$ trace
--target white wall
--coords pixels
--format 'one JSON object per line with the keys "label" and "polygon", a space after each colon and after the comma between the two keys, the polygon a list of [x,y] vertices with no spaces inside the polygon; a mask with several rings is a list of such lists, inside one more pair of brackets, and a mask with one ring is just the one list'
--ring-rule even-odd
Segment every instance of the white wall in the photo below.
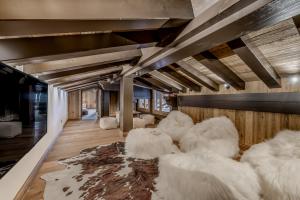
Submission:
{"label": "white wall", "polygon": [[39,161],[44,155],[48,149],[53,143],[63,128],[64,123],[67,121],[68,113],[68,106],[67,93],[52,87],[53,86],[48,86],[48,131],[40,141],[5,175],[0,181],[0,200],[13,200],[18,191],[19,191],[33,170],[36,165]]}

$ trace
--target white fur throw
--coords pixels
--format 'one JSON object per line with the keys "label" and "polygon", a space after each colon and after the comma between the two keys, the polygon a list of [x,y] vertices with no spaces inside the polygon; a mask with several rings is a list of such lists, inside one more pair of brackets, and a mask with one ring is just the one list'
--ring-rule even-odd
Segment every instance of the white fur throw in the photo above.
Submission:
{"label": "white fur throw", "polygon": [[154,125],[155,123],[155,116],[150,114],[143,114],[142,113],[141,118],[145,120],[146,125]]}
{"label": "white fur throw", "polygon": [[140,118],[133,118],[133,129],[138,128],[145,128],[146,124],[145,120]]}
{"label": "white fur throw", "polygon": [[100,128],[108,130],[106,129],[114,129],[118,127],[118,123],[116,118],[112,117],[102,117],[104,118],[100,118]]}
{"label": "white fur throw", "polygon": [[216,153],[226,157],[234,157],[239,151],[239,139],[238,132],[234,125],[229,118],[225,117],[218,117],[205,120],[200,123],[198,123],[191,128],[187,132],[180,141],[180,148],[185,152],[196,151],[204,149],[208,149]]}
{"label": "white fur throw", "polygon": [[276,137],[266,142],[254,145],[247,151],[243,154],[241,161],[244,162],[249,162],[256,170],[261,180],[261,184],[263,192],[264,200],[299,200],[300,198],[300,132],[286,130],[278,133]]}
{"label": "white fur throw", "polygon": [[246,163],[241,163],[218,155],[209,151],[204,151],[203,154],[182,154],[167,155],[160,157],[159,166],[159,175],[156,181],[156,186],[157,192],[154,193],[152,199],[156,200],[239,200],[259,200],[260,187],[257,176],[252,168]]}
{"label": "white fur throw", "polygon": [[161,155],[168,154],[175,152],[179,152],[178,148],[174,145],[170,136],[160,132],[158,129],[150,128],[137,128],[139,129],[134,129],[129,132],[125,142],[125,147],[127,155],[133,157],[144,159],[148,159],[158,157]]}
{"label": "white fur throw", "polygon": [[165,133],[171,136],[171,138],[175,141],[180,141],[181,137],[194,125],[193,120],[187,115],[179,111],[171,111],[168,115],[167,117],[160,121],[160,122],[157,127]]}

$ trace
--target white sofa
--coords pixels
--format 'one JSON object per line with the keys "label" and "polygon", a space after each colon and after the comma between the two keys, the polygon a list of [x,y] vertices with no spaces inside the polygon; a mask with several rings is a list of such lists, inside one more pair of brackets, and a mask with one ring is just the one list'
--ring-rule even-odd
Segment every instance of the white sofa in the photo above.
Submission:
{"label": "white sofa", "polygon": [[0,138],[12,138],[22,133],[22,122],[0,122]]}

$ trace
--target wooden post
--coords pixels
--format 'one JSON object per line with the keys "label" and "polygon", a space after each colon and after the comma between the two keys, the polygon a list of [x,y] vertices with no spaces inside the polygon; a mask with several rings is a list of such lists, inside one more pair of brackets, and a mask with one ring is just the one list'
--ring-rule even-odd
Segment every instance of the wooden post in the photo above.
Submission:
{"label": "wooden post", "polygon": [[120,82],[120,127],[121,131],[125,132],[125,134],[133,128],[133,109],[132,111],[133,103],[133,78],[129,76],[127,77],[123,76]]}

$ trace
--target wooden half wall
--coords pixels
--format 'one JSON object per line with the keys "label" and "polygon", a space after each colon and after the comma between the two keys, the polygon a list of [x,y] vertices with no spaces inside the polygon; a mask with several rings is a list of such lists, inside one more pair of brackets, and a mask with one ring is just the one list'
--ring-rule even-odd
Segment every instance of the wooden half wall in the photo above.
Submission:
{"label": "wooden half wall", "polygon": [[253,144],[259,143],[266,139],[272,138],[278,131],[286,129],[296,130],[300,130],[300,115],[264,112],[250,111],[236,110],[222,109],[210,108],[192,107],[188,107],[180,106],[179,110],[187,114],[193,118],[194,122],[200,122],[206,119],[213,118],[211,117],[225,116],[229,117],[235,124],[239,133],[240,137],[240,146],[250,146]]}
{"label": "wooden half wall", "polygon": [[183,94],[178,98],[179,110],[187,114],[193,118],[194,122],[200,122],[206,119],[219,116],[227,116],[235,123],[240,135],[240,142],[241,146],[249,146],[263,141],[272,137],[281,130],[288,129],[300,131],[300,81],[296,83],[290,82],[284,78],[282,88],[274,89],[269,89],[260,83],[256,82],[250,82],[246,84],[246,89],[243,91],[235,91],[231,88],[227,90],[223,88],[218,92],[207,92]]}

